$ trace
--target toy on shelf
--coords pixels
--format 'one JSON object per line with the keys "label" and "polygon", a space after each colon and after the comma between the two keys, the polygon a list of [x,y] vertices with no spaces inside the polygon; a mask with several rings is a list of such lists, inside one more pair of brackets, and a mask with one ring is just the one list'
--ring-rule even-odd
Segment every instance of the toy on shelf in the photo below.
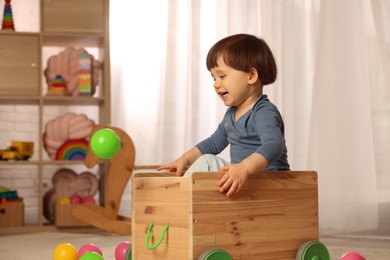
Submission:
{"label": "toy on shelf", "polygon": [[53,160],[83,160],[86,155],[88,143],[91,134],[92,128],[95,124],[93,120],[89,119],[86,115],[82,114],[78,115],[70,112],[51,120],[46,123],[45,130],[43,136],[44,148],[48,155]]}
{"label": "toy on shelf", "polygon": [[80,55],[79,64],[79,95],[82,96],[92,96],[94,92],[94,89],[92,85],[92,69],[91,60],[88,54],[89,53],[84,52]]}
{"label": "toy on shelf", "polygon": [[11,144],[7,149],[3,150],[0,149],[0,160],[27,160],[31,158],[34,152],[34,144],[33,142],[19,141],[11,141]]}
{"label": "toy on shelf", "polygon": [[54,79],[52,80],[51,85],[48,90],[47,95],[53,96],[70,96],[71,94],[68,90],[65,82],[61,75],[56,75]]}
{"label": "toy on shelf", "polygon": [[55,160],[84,160],[84,159],[86,155],[88,145],[88,141],[85,139],[71,139],[73,140],[68,140],[64,142],[64,143],[57,151],[56,155]]}
{"label": "toy on shelf", "polygon": [[55,205],[61,205],[83,203],[87,203],[94,202],[93,196],[97,193],[99,184],[96,176],[89,172],[83,172],[79,174],[70,169],[66,168],[62,168],[55,173],[52,178],[52,188],[46,192],[43,198],[44,215],[49,221],[54,222],[54,211]]}
{"label": "toy on shelf", "polygon": [[14,22],[13,17],[11,4],[11,0],[5,0],[4,10],[3,15],[2,26],[2,30],[10,30],[15,31]]}
{"label": "toy on shelf", "polygon": [[4,186],[0,186],[0,227],[5,227],[22,226],[24,222],[24,208],[23,199],[19,196],[17,191]]}
{"label": "toy on shelf", "polygon": [[[55,55],[49,58],[46,69],[44,70],[44,74],[47,84],[49,87],[47,95],[61,95],[84,96],[91,96],[95,93],[95,89],[99,81],[99,72],[101,68],[101,63],[98,61],[84,49],[80,48],[79,49],[68,47],[57,55]],[[66,92],[64,89],[65,86]]]}
{"label": "toy on shelf", "polygon": [[23,200],[22,198],[18,196],[18,194],[16,190],[11,190],[10,188],[2,186],[0,186],[0,204],[11,204],[17,202],[22,202]]}

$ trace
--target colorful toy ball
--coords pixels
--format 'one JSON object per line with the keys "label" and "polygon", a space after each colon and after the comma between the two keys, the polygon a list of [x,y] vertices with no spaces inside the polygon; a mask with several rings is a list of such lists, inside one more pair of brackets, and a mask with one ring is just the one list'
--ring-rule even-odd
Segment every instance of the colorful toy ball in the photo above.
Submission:
{"label": "colorful toy ball", "polygon": [[94,200],[93,196],[84,196],[86,197],[82,198],[82,203],[96,203],[95,198]]}
{"label": "colorful toy ball", "polygon": [[126,259],[125,259],[125,255],[128,248],[131,247],[131,242],[125,241],[123,242],[122,242],[116,247],[115,254],[115,259],[118,260],[128,260]]}
{"label": "colorful toy ball", "polygon": [[53,256],[53,260],[77,260],[77,250],[72,244],[68,243],[60,243],[54,250],[52,256]]}
{"label": "colorful toy ball", "polygon": [[131,245],[126,249],[125,256],[124,260],[132,260],[132,247]]}
{"label": "colorful toy ball", "polygon": [[88,252],[84,254],[78,259],[81,260],[104,260],[103,256],[95,252]]}
{"label": "colorful toy ball", "polygon": [[82,198],[81,197],[77,195],[74,195],[69,198],[69,199],[72,205],[73,204],[78,204],[82,202]]}
{"label": "colorful toy ball", "polygon": [[365,260],[367,259],[358,252],[356,251],[349,251],[342,255],[343,256],[339,259],[342,260]]}
{"label": "colorful toy ball", "polygon": [[83,254],[90,252],[95,252],[102,256],[103,254],[100,248],[94,244],[84,244],[79,250],[77,256],[79,260]]}
{"label": "colorful toy ball", "polygon": [[71,202],[69,198],[70,197],[65,196],[61,196],[56,200],[56,204],[58,205],[62,205],[71,204]]}
{"label": "colorful toy ball", "polygon": [[119,151],[121,147],[121,141],[117,133],[111,129],[105,128],[97,131],[93,134],[91,140],[90,139],[90,144],[92,151],[98,158],[105,159],[110,159],[114,157]]}

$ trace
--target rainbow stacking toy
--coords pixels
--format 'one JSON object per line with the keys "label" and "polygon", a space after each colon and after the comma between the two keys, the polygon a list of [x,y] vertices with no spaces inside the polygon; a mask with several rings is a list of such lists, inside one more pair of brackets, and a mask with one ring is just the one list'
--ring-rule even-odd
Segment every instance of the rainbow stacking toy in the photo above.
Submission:
{"label": "rainbow stacking toy", "polygon": [[82,96],[91,96],[92,92],[91,62],[90,58],[88,54],[88,53],[85,52],[81,54],[79,62],[79,95]]}
{"label": "rainbow stacking toy", "polygon": [[11,30],[15,31],[13,18],[11,4],[11,0],[6,0],[5,3],[3,17],[2,26],[2,30]]}
{"label": "rainbow stacking toy", "polygon": [[51,85],[48,90],[47,95],[51,96],[52,95],[57,95],[66,96],[70,95],[65,82],[61,75],[57,75],[54,80],[53,80]]}

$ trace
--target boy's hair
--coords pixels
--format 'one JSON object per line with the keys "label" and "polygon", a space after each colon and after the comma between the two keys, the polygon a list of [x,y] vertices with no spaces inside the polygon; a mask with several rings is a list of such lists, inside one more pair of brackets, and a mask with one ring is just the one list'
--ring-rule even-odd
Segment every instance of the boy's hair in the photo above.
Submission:
{"label": "boy's hair", "polygon": [[221,55],[226,65],[240,71],[249,72],[251,68],[255,68],[257,70],[261,84],[265,85],[273,83],[276,79],[277,73],[277,69],[276,62],[272,53],[265,41],[252,35],[244,34],[237,34],[225,38],[215,43],[209,51],[206,60],[207,69],[210,70],[218,65],[217,60]]}

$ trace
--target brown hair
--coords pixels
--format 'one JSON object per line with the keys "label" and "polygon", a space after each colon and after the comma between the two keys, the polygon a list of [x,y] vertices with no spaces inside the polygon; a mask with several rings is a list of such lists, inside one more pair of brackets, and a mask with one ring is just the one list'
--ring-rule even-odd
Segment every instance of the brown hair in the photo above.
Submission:
{"label": "brown hair", "polygon": [[260,80],[263,85],[271,84],[276,80],[277,70],[276,62],[272,53],[265,41],[252,35],[244,34],[236,34],[223,39],[214,44],[207,55],[206,62],[207,69],[210,70],[218,65],[217,62],[218,57],[222,56],[225,64],[234,69],[246,72],[249,72],[251,68],[255,68],[257,70]]}

